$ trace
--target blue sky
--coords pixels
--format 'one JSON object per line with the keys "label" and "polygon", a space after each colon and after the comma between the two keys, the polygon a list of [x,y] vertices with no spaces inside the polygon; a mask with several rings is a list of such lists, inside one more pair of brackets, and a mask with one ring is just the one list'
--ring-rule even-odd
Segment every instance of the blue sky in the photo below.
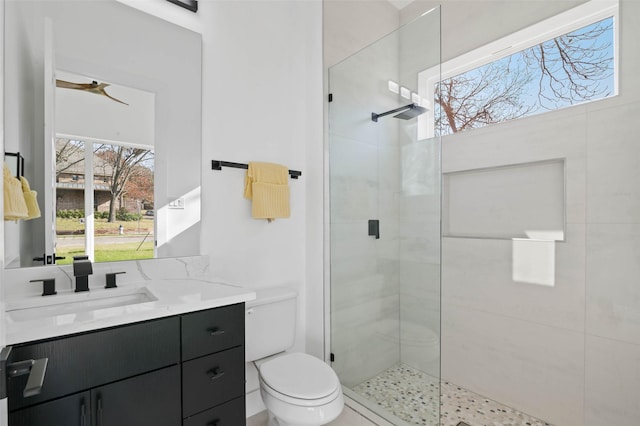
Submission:
{"label": "blue sky", "polygon": [[[509,66],[509,74],[496,76],[496,86],[504,85],[517,72],[528,72],[531,80],[523,87],[519,97],[523,104],[531,109],[527,115],[565,107],[574,104],[600,99],[615,94],[614,79],[614,39],[613,18],[608,18],[566,34],[568,39],[573,35],[580,35],[598,27],[609,27],[607,31],[602,32],[598,37],[580,41],[576,46],[587,48],[591,46],[608,46],[599,54],[605,56],[610,62],[610,70],[600,79],[595,82],[599,87],[598,94],[581,99],[565,100],[554,97],[548,85],[548,79],[544,78],[541,91],[540,79],[541,73],[540,68],[537,64],[528,68],[525,62],[523,52],[516,53],[510,56],[462,74],[456,78],[463,76],[468,79],[478,78],[488,67],[504,67]],[[540,93],[552,99],[543,101],[542,105],[539,98]],[[554,71],[554,75],[563,75],[562,70],[558,68]],[[478,94],[481,98],[487,96],[490,90],[486,90],[483,94]],[[445,130],[442,134],[451,133]]]}

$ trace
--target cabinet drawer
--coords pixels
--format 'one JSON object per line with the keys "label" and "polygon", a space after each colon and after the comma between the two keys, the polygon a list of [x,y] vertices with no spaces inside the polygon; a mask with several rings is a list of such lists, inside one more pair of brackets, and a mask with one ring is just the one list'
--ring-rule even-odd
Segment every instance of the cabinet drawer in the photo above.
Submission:
{"label": "cabinet drawer", "polygon": [[182,377],[183,385],[183,417],[188,417],[222,403],[243,395],[245,391],[245,376],[244,347],[242,346],[193,360],[183,363]]}
{"label": "cabinet drawer", "polygon": [[188,314],[182,317],[182,361],[188,360],[238,346],[244,345],[244,303]]}
{"label": "cabinet drawer", "polygon": [[11,355],[13,362],[30,359],[48,358],[49,360],[41,394],[24,399],[22,395],[28,375],[19,376],[8,380],[9,409],[13,410],[91,388],[178,363],[180,358],[179,317],[170,317],[146,322],[43,342],[14,347]]}
{"label": "cabinet drawer", "polygon": [[183,426],[205,426],[218,425],[222,426],[229,425],[244,425],[246,421],[245,406],[245,397],[240,397],[233,400],[201,413],[188,418],[183,421]]}

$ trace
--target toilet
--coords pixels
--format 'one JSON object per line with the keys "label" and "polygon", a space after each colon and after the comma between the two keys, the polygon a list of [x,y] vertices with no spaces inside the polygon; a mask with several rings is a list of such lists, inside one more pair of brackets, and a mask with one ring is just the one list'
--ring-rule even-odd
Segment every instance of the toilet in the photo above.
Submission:
{"label": "toilet", "polygon": [[331,367],[316,357],[303,353],[284,353],[294,344],[295,333],[297,292],[288,288],[280,287],[256,290],[256,300],[245,303],[245,350],[247,362],[253,362],[258,371],[261,396],[269,415],[269,426],[317,426],[326,424],[338,417],[345,405],[339,379]]}

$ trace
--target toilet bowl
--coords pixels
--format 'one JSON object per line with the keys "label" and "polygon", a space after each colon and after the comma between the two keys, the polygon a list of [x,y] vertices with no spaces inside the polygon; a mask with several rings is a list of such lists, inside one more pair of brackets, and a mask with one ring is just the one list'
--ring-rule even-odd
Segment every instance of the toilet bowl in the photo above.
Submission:
{"label": "toilet bowl", "polygon": [[300,352],[289,353],[283,352],[293,345],[295,333],[295,319],[296,293],[290,289],[276,288],[256,291],[257,298],[246,305],[246,361],[253,361],[258,371],[261,398],[269,414],[269,426],[319,426],[330,422],[338,417],[344,406],[344,402],[341,385],[337,376],[331,367],[316,357]]}
{"label": "toilet bowl", "polygon": [[338,417],[344,406],[342,391],[338,378],[330,367],[315,357],[302,353],[293,353],[280,356],[259,366],[260,394],[269,413],[269,426],[313,426],[322,425],[332,421]]}

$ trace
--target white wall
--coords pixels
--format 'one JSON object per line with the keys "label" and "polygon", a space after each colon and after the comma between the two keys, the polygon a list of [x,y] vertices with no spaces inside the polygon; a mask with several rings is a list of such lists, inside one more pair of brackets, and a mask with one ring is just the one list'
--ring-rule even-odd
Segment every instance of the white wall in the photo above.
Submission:
{"label": "white wall", "polygon": [[399,14],[397,9],[386,0],[348,1],[343,0],[323,0],[323,7],[323,43],[324,67],[327,69],[388,34],[396,30],[399,25]]}
{"label": "white wall", "polygon": [[[199,13],[206,24],[203,28],[203,91],[202,208],[203,214],[202,251],[211,257],[211,277],[253,288],[286,285],[299,290],[296,350],[304,350],[308,341],[316,356],[322,356],[322,234],[322,115],[321,3],[317,1],[244,1],[240,2],[201,2]],[[212,171],[209,164],[212,159],[237,162],[264,161],[280,163],[302,172],[301,179],[289,181],[291,192],[291,219],[278,219],[271,223],[250,218],[250,202],[242,197],[244,174],[242,170],[226,168],[221,171]],[[255,395],[249,397],[248,416],[261,407]]]}
{"label": "white wall", "polygon": [[522,28],[571,8],[588,0],[439,0],[415,0],[400,11],[401,23],[406,23],[416,18],[433,7],[442,6],[441,38],[442,48],[442,60],[446,61]]}

